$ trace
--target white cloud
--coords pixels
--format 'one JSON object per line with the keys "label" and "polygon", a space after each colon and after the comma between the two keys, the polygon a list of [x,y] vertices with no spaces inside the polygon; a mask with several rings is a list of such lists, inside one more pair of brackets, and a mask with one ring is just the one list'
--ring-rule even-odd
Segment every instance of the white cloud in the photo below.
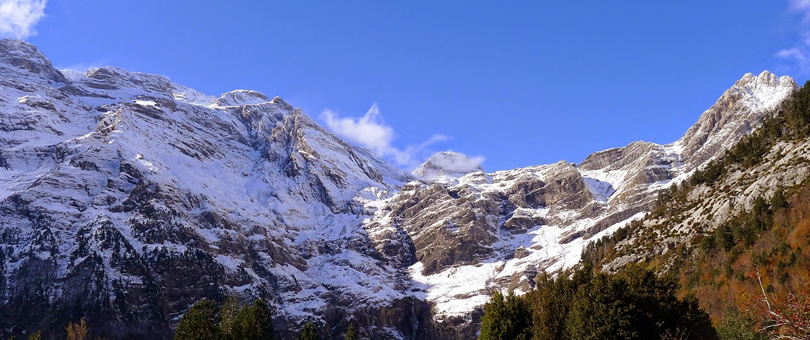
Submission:
{"label": "white cloud", "polygon": [[790,2],[789,9],[792,11],[799,12],[803,14],[803,20],[810,20],[810,16],[807,15],[810,14],[810,0],[791,0]]}
{"label": "white cloud", "polygon": [[374,103],[365,115],[358,118],[352,117],[341,117],[336,113],[327,109],[322,112],[321,118],[331,130],[341,137],[353,143],[369,149],[377,155],[393,160],[397,165],[412,168],[418,165],[428,152],[427,147],[435,143],[449,140],[448,136],[437,134],[433,135],[426,141],[418,145],[409,145],[403,149],[395,147],[392,143],[396,136],[393,129],[383,121],[378,105]]}
{"label": "white cloud", "polygon": [[463,173],[475,171],[479,169],[485,160],[485,158],[481,156],[469,156],[457,153],[453,153],[452,156],[438,157],[431,158],[431,161],[435,166],[451,172],[463,172]]}
{"label": "white cloud", "polygon": [[780,50],[775,55],[776,58],[794,62],[798,68],[798,74],[810,74],[810,26],[810,0],[791,0],[789,6],[789,10],[802,16],[802,39],[794,47]]}
{"label": "white cloud", "polygon": [[0,0],[0,37],[10,37],[19,39],[23,39],[36,34],[34,27],[45,14],[44,11],[47,0]]}

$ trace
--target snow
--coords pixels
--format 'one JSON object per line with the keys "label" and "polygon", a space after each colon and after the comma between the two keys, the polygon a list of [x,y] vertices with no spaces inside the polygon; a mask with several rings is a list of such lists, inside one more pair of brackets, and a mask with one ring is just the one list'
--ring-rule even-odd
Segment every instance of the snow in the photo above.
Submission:
{"label": "snow", "polygon": [[597,201],[603,202],[607,202],[612,194],[616,191],[611,184],[607,182],[600,181],[596,179],[585,177],[583,177],[583,181],[584,180],[588,189]]}
{"label": "snow", "polygon": [[138,105],[145,106],[155,106],[156,104],[156,102],[147,100],[134,100],[132,101]]}
{"label": "snow", "polygon": [[[431,275],[422,275],[423,265],[420,261],[409,268],[409,272],[413,280],[425,288],[425,299],[436,303],[435,310],[440,320],[449,317],[457,317],[466,315],[489,300],[488,291],[494,289],[503,290],[503,286],[497,282],[510,279],[514,274],[527,272],[534,273],[545,271],[551,273],[570,268],[578,263],[583,249],[589,242],[610,234],[634,220],[642,218],[645,213],[640,212],[603,230],[589,239],[578,238],[568,243],[560,242],[570,230],[584,230],[596,221],[590,220],[581,221],[571,228],[563,228],[547,225],[534,227],[525,234],[502,240],[498,247],[509,253],[519,248],[529,252],[526,257],[503,260],[501,255],[474,265],[456,266]],[[523,280],[529,280],[529,276],[524,276]],[[526,292],[517,290],[518,295]]]}

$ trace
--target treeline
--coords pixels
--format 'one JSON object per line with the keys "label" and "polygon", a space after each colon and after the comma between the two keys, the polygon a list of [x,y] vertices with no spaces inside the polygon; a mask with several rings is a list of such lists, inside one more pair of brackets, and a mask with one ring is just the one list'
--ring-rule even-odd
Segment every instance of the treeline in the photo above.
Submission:
{"label": "treeline", "polygon": [[[221,304],[211,300],[201,300],[194,304],[181,318],[174,335],[174,340],[271,340],[277,338],[272,324],[272,311],[266,302],[261,299],[254,300],[252,304],[240,304],[238,299],[234,296],[230,296]],[[70,322],[65,329],[67,340],[108,340],[107,338],[99,337],[91,338],[91,333],[84,319],[79,322]],[[316,340],[321,339],[318,328],[309,321],[297,335],[297,340]],[[344,339],[349,340],[356,340],[357,336],[353,324],[350,324]],[[42,340],[42,333],[38,331],[27,338],[29,340]],[[13,336],[8,340],[17,340],[17,337]]]}
{"label": "treeline", "polygon": [[700,309],[695,298],[678,299],[678,283],[671,277],[660,278],[652,271],[637,265],[630,265],[619,274],[608,274],[597,271],[586,265],[576,271],[560,273],[555,279],[545,274],[538,277],[535,288],[521,297],[511,293],[505,296],[499,292],[493,292],[490,302],[485,304],[480,339],[700,339],[718,339],[708,314]]}
{"label": "treeline", "polygon": [[[88,327],[84,319],[82,319],[78,322],[69,322],[65,328],[66,334],[66,340],[87,340],[91,339]],[[42,340],[43,336],[41,331],[36,331],[27,337],[28,340]],[[95,337],[94,340],[109,340],[108,338],[102,337]],[[12,340],[17,340],[17,336],[12,336],[7,339]]]}
{"label": "treeline", "polygon": [[[240,306],[238,300],[231,295],[221,306],[210,300],[203,300],[198,302],[187,312],[182,317],[175,332],[174,340],[268,340],[275,339],[271,311],[263,300],[259,299],[255,300],[251,306],[244,304]],[[297,340],[317,340],[321,338],[318,329],[313,323],[309,321],[297,335]],[[345,340],[356,340],[356,335],[353,324],[350,325],[345,335]]]}

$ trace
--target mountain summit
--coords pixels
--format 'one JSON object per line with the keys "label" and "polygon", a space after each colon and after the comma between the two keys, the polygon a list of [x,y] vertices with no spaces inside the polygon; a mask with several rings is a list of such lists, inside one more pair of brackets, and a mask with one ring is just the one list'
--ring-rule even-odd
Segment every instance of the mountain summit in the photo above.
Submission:
{"label": "mountain summit", "polygon": [[418,177],[427,180],[443,180],[454,179],[473,172],[482,172],[484,171],[480,164],[484,161],[479,157],[470,157],[461,153],[449,151],[443,151],[435,154],[411,173]]}
{"label": "mountain summit", "polygon": [[288,338],[310,320],[339,336],[352,323],[364,338],[474,338],[475,310],[483,305],[490,289],[528,290],[538,272],[559,270],[576,264],[589,239],[609,234],[648,211],[658,192],[676,183],[747,134],[796,87],[791,79],[770,74],[746,75],[719,99],[679,141],[666,145],[642,142],[594,153],[578,166],[567,162],[485,173],[478,159],[447,151],[433,156],[415,172],[420,181],[364,150],[351,146],[284,101],[254,91],[236,90],[215,98],[172,82],[166,77],[105,67],[82,73],[57,71],[34,46],[20,41],[0,40],[0,253],[0,337],[35,330],[62,330],[67,322],[84,318],[99,335],[130,338],[168,338],[182,314],[200,299],[221,300],[232,294],[245,301],[260,297],[274,306],[276,331]]}

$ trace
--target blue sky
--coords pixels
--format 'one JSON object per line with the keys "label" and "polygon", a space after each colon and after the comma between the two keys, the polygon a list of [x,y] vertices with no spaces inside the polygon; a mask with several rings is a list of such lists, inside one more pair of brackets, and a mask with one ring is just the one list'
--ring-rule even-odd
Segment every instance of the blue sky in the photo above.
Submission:
{"label": "blue sky", "polygon": [[467,1],[367,1],[253,2],[187,1],[0,0],[0,35],[22,37],[38,46],[57,67],[79,69],[110,64],[135,71],[163,74],[180,83],[213,95],[240,88],[254,89],[271,96],[278,95],[353,142],[367,146],[407,169],[435,152],[448,149],[482,157],[487,171],[567,160],[577,163],[593,152],[639,140],[667,143],[676,140],[721,94],[746,72],[758,73],[766,69],[796,77],[801,84],[810,76],[808,20],[810,1],[596,1],[592,2],[532,1],[504,3]]}

